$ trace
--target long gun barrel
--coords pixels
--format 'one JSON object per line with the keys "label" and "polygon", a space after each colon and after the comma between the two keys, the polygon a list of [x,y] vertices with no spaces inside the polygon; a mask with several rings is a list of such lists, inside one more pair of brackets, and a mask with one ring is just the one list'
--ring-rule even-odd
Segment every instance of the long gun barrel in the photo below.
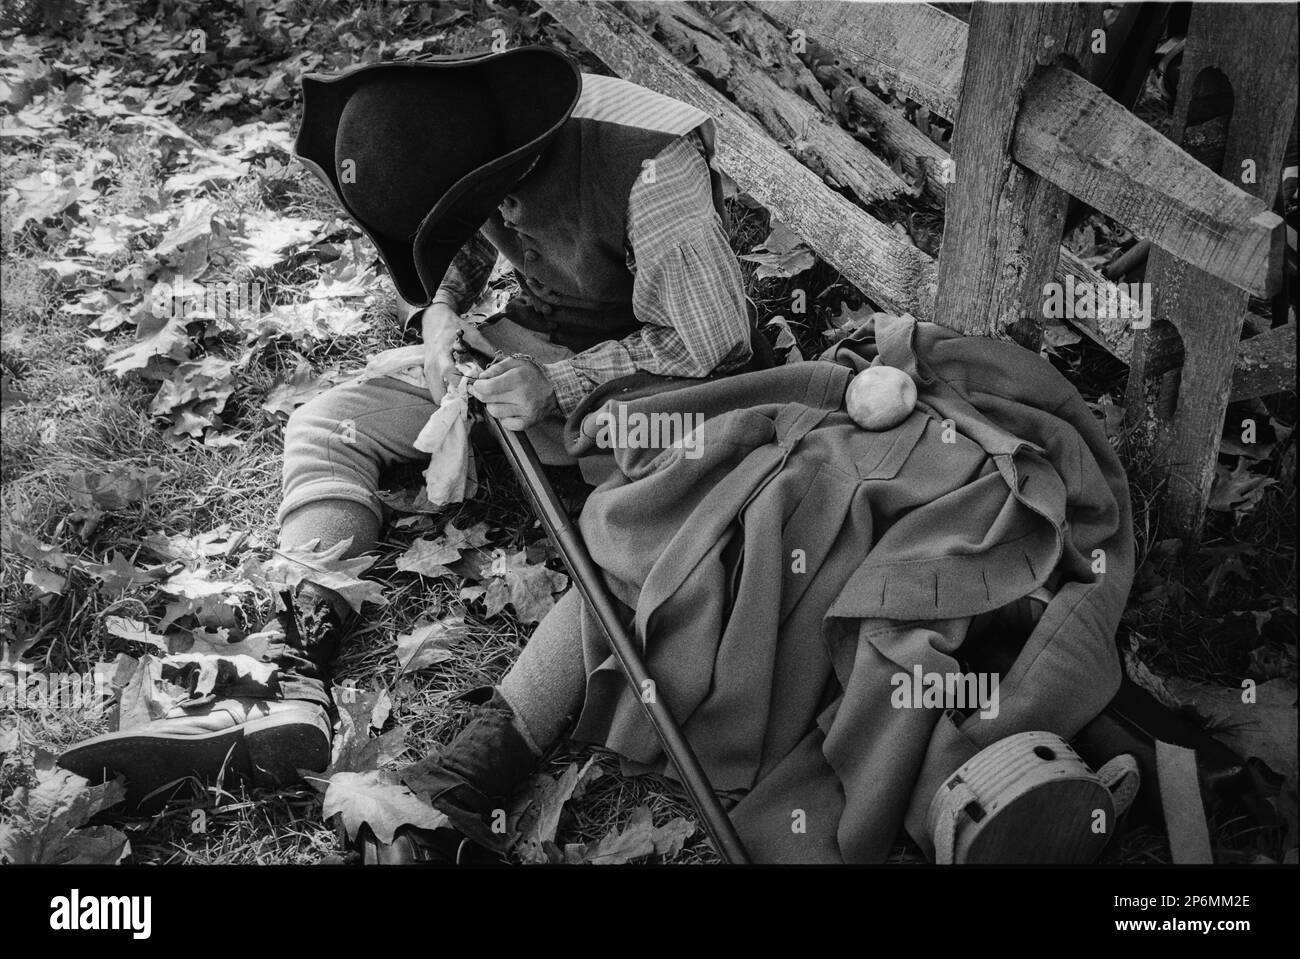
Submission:
{"label": "long gun barrel", "polygon": [[728,864],[745,864],[749,861],[742,843],[696,755],[672,715],[654,692],[655,686],[637,646],[624,625],[619,609],[599,570],[545,474],[535,450],[525,433],[506,430],[490,414],[484,416],[520,481],[533,499],[539,518],[571,574],[573,582],[598,621],[619,664],[643,708],[718,853]]}

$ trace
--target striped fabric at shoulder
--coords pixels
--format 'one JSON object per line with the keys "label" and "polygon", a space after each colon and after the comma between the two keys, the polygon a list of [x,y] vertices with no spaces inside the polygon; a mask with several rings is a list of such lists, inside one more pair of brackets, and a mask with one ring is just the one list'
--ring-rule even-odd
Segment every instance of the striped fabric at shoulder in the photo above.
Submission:
{"label": "striped fabric at shoulder", "polygon": [[572,115],[576,119],[586,119],[642,128],[677,135],[682,135],[710,121],[708,114],[688,104],[618,78],[583,73],[581,95]]}

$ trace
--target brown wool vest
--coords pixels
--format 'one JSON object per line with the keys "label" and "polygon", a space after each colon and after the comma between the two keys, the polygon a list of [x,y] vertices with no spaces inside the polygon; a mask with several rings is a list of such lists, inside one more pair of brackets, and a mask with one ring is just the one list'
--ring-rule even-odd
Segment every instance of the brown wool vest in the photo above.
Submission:
{"label": "brown wool vest", "polygon": [[[502,203],[481,231],[513,266],[522,292],[505,308],[509,319],[546,335],[577,353],[605,340],[623,338],[639,326],[632,310],[633,275],[627,264],[627,216],[629,195],[645,164],[681,136],[698,129],[708,157],[712,156],[713,124],[706,114],[685,104],[616,78],[583,75],[583,92],[573,113],[538,164]],[[715,209],[722,215],[721,192],[716,172],[712,172]]]}

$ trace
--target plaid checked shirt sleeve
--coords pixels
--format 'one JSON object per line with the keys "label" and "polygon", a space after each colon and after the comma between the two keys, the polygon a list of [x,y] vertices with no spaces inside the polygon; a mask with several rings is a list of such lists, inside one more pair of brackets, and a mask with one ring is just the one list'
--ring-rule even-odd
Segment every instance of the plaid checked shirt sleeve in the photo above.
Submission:
{"label": "plaid checked shirt sleeve", "polygon": [[498,252],[481,232],[476,232],[454,257],[433,300],[451,306],[459,315],[470,310],[482,295],[497,259]]}
{"label": "plaid checked shirt sleeve", "polygon": [[715,372],[728,372],[745,364],[750,358],[750,327],[739,266],[713,205],[710,178],[696,134],[677,139],[652,161],[653,176],[639,176],[629,195],[628,220],[629,265],[634,273],[633,312],[645,326],[621,340],[602,343],[569,359],[542,366],[566,416],[599,384],[639,371],[678,377],[703,377]]}

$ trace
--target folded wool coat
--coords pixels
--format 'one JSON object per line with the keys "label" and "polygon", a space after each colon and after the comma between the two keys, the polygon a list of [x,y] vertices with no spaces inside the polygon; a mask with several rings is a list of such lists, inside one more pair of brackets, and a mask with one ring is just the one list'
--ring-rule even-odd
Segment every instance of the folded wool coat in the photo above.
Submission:
{"label": "folded wool coat", "polygon": [[[613,592],[628,607],[658,695],[678,719],[717,790],[742,796],[731,814],[753,858],[760,862],[878,862],[887,858],[902,825],[928,851],[925,811],[941,781],[981,748],[1016,732],[1047,729],[1069,738],[1103,709],[1118,687],[1121,669],[1113,637],[1132,581],[1134,558],[1130,508],[1123,469],[1080,395],[1046,361],[1012,344],[962,336],[935,325],[882,315],[819,360],[737,376],[630,400],[629,414],[677,414],[698,434],[670,449],[616,448],[616,471],[588,498],[579,525]],[[1029,637],[985,660],[1003,658],[997,715],[891,705],[894,677],[914,672],[963,673],[971,664],[964,648],[971,622],[1047,586],[1053,597]],[[656,737],[610,655],[598,624],[586,609],[582,628],[589,683],[575,738],[606,744],[637,766],[669,770]],[[918,383],[918,408],[895,429],[873,433],[855,426],[842,406],[853,373],[875,362],[905,368]],[[569,435],[575,452],[594,452],[574,426]]]}

